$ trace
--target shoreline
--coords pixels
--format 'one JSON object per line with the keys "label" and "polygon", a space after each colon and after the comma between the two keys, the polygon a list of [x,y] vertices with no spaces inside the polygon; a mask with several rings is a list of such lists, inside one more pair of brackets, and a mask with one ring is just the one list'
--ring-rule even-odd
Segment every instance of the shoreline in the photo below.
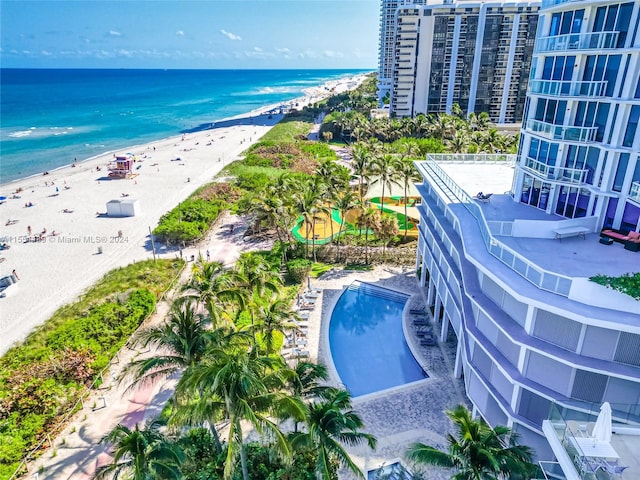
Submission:
{"label": "shoreline", "polygon": [[[342,77],[328,80],[321,84],[302,88],[298,96],[268,104],[262,105],[249,111],[203,123],[199,126],[209,123],[212,127],[206,128],[197,128],[179,130],[172,134],[143,141],[134,145],[129,144],[97,153],[85,158],[46,170],[50,173],[55,172],[61,169],[70,168],[73,163],[79,166],[84,163],[93,161],[103,156],[116,154],[120,152],[127,151],[150,144],[180,137],[185,134],[191,134],[214,129],[213,125],[220,122],[226,122],[242,118],[269,109],[275,109],[283,105],[288,105],[305,102],[305,105],[311,104],[334,94],[330,88],[346,83],[354,83],[354,88],[361,83],[363,79],[372,72],[367,72],[358,74],[352,74]],[[0,194],[7,196],[12,185],[31,178],[36,178],[43,174],[44,170],[4,182],[0,174]]]}
{"label": "shoreline", "polygon": [[[2,185],[7,198],[0,207],[1,242],[10,248],[0,251],[0,278],[16,272],[19,280],[5,291],[6,297],[0,299],[0,356],[49,318],[60,307],[72,301],[110,270],[133,262],[153,258],[148,230],[155,228],[160,217],[180,203],[199,187],[212,181],[224,166],[241,157],[251,145],[258,142],[284,115],[267,115],[275,106],[268,105],[246,113],[215,122],[213,128],[123,148],[120,152],[133,152],[138,161],[133,166],[134,177],[124,179],[107,178],[105,166],[116,152],[110,152],[49,171],[48,175],[34,175]],[[365,74],[327,82],[310,90],[316,93],[274,105],[298,103],[298,108],[335,94],[352,89],[365,78]],[[104,215],[107,202],[125,197],[139,202],[140,212],[134,217],[109,217]],[[179,249],[156,245],[156,256],[160,258],[175,258],[180,254]],[[183,251],[188,257],[199,253],[196,246]]]}

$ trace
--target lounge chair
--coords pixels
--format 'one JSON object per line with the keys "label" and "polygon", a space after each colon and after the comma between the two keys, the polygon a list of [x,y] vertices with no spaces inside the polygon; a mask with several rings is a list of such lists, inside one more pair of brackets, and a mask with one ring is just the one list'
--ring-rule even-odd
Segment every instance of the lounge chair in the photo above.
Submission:
{"label": "lounge chair", "polygon": [[486,194],[481,193],[483,192],[479,192],[474,198],[479,201],[484,203],[488,203],[490,202],[490,198],[493,194],[492,193]]}
{"label": "lounge chair", "polygon": [[420,309],[410,309],[410,314],[417,315],[422,315],[427,314],[427,312],[425,307],[424,307]]}
{"label": "lounge chair", "polygon": [[292,351],[292,356],[298,358],[305,357],[309,357],[310,355],[308,350],[304,350],[296,348],[295,347]]}
{"label": "lounge chair", "polygon": [[606,460],[601,460],[599,463],[600,468],[601,468],[605,471],[610,474],[619,476],[629,467],[609,462]]}
{"label": "lounge chair", "polygon": [[413,324],[416,326],[429,326],[430,324],[430,322],[426,319],[413,319]]}
{"label": "lounge chair", "polygon": [[423,346],[435,346],[436,344],[436,340],[431,336],[426,336],[420,340],[420,345]]}
{"label": "lounge chair", "polygon": [[419,337],[429,336],[433,336],[433,329],[429,327],[428,328],[422,329],[416,331],[416,335]]}

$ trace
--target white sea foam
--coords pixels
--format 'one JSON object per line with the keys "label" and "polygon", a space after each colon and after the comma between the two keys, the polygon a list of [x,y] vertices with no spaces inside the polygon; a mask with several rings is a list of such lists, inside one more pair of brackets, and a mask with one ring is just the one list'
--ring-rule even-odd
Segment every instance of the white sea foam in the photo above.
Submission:
{"label": "white sea foam", "polygon": [[263,87],[254,92],[254,94],[262,95],[271,94],[293,93],[297,93],[301,89],[292,87],[284,86],[280,86],[278,87]]}

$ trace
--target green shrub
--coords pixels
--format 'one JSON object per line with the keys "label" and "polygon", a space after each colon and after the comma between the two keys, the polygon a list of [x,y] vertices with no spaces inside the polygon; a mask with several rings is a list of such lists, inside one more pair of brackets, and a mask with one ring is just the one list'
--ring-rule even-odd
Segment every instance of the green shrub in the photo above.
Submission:
{"label": "green shrub", "polygon": [[172,244],[191,242],[200,239],[206,232],[212,223],[217,219],[221,209],[225,208],[226,204],[223,200],[206,200],[202,198],[186,200],[160,218],[158,226],[154,229],[153,233],[160,241]]}
{"label": "green shrub", "polygon": [[[39,442],[50,428],[75,405],[84,389],[94,381],[98,372],[106,365],[155,307],[156,297],[166,290],[182,265],[180,261],[160,260],[133,264],[110,272],[77,302],[60,308],[51,318],[29,336],[24,343],[9,350],[0,360],[0,478],[8,478],[17,467],[22,457]],[[157,293],[139,287],[146,285]]]}
{"label": "green shrub", "polygon": [[591,281],[610,288],[628,295],[637,300],[640,300],[640,272],[632,274],[631,272],[618,277],[610,277],[603,275],[598,275],[590,278]]}
{"label": "green shrub", "polygon": [[287,262],[286,266],[288,275],[291,280],[297,283],[303,283],[309,274],[311,270],[312,266],[312,261],[305,259],[295,259]]}

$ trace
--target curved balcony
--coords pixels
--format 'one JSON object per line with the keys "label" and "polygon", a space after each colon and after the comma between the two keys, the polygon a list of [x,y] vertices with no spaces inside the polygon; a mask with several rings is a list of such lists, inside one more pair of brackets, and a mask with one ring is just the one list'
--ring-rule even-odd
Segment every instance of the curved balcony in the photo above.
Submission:
{"label": "curved balcony", "polygon": [[519,164],[526,170],[538,177],[544,181],[554,181],[571,184],[578,186],[586,184],[589,171],[585,169],[568,168],[549,165],[529,157],[523,157]]}
{"label": "curved balcony", "polygon": [[526,128],[531,132],[551,140],[557,140],[581,143],[590,143],[594,141],[599,127],[588,127],[572,126],[556,125],[533,119],[527,120]]}
{"label": "curved balcony", "polygon": [[579,82],[552,80],[547,80],[537,79],[529,81],[529,85],[530,93],[539,95],[543,95],[557,97],[570,97],[593,98],[603,97],[606,91],[608,81],[593,81]]}
{"label": "curved balcony", "polygon": [[589,50],[611,49],[616,48],[619,32],[613,31],[607,31],[603,32],[579,33],[550,36],[538,38],[535,45],[535,53],[548,52],[555,52]]}

